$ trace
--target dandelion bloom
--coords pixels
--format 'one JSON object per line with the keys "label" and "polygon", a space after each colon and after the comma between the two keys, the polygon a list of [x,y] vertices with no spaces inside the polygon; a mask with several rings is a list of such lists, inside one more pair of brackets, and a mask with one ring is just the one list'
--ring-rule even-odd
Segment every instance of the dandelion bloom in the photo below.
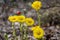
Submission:
{"label": "dandelion bloom", "polygon": [[44,36],[44,32],[43,29],[38,26],[37,26],[33,28],[33,36],[38,39],[42,38]]}
{"label": "dandelion bloom", "polygon": [[34,24],[34,20],[31,18],[26,18],[26,20],[25,21],[28,26],[32,26]]}
{"label": "dandelion bloom", "polygon": [[22,23],[25,22],[25,16],[21,15],[19,16],[18,17],[18,22]]}
{"label": "dandelion bloom", "polygon": [[39,1],[34,1],[31,6],[32,6],[32,8],[36,10],[36,11],[40,9],[42,7],[42,3]]}
{"label": "dandelion bloom", "polygon": [[32,27],[31,30],[34,31],[35,29],[39,29],[41,27],[39,26],[34,26],[36,27]]}
{"label": "dandelion bloom", "polygon": [[17,16],[15,15],[13,16],[9,16],[8,20],[11,22],[17,22]]}

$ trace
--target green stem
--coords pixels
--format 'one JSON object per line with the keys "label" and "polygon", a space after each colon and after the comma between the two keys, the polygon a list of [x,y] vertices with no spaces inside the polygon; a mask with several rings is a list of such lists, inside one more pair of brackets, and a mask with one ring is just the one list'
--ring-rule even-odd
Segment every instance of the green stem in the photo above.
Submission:
{"label": "green stem", "polygon": [[21,23],[20,25],[20,29],[21,37],[20,35],[21,39],[22,40],[23,40],[23,28]]}
{"label": "green stem", "polygon": [[13,32],[13,36],[15,40],[16,38],[16,31],[14,25],[14,23],[12,23]]}
{"label": "green stem", "polygon": [[40,19],[40,15],[38,11],[37,10],[38,19],[38,23],[39,27],[41,24],[40,21],[41,23]]}
{"label": "green stem", "polygon": [[27,26],[24,27],[25,31],[24,29],[25,40],[28,40],[27,33]]}
{"label": "green stem", "polygon": [[22,30],[22,24],[20,24],[20,30],[22,33],[23,28]]}
{"label": "green stem", "polygon": [[8,36],[5,32],[5,40],[8,40]]}

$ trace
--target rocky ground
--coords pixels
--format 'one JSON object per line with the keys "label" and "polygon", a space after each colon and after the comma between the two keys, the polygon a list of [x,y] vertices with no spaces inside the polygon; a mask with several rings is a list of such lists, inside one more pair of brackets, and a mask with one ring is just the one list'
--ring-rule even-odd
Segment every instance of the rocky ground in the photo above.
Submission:
{"label": "rocky ground", "polygon": [[[42,27],[45,30],[45,36],[44,37],[46,40],[59,40],[60,39],[60,0],[40,0],[42,2],[42,8],[40,9],[40,11],[39,10],[40,14],[42,15],[41,20],[42,21]],[[0,31],[1,32],[0,35],[4,36],[5,33],[7,33],[9,38],[11,38],[12,33],[11,35],[12,27],[11,27],[11,23],[7,20],[8,16],[10,16],[10,15],[16,15],[16,13],[18,11],[22,12],[24,15],[28,17],[32,17],[33,19],[35,19],[36,22],[35,25],[37,25],[37,16],[35,10],[32,9],[31,6],[30,6],[32,2],[31,1],[33,1],[33,0],[31,0],[27,2],[28,1],[24,2],[22,0],[20,1],[18,0],[17,1],[11,2],[9,0],[6,0],[6,2],[4,0],[0,0]],[[19,29],[19,26],[18,27],[16,27],[16,30],[17,30],[17,35],[20,35],[18,34],[19,32],[18,30]],[[29,40],[34,40],[33,37],[31,36],[32,39]],[[16,26],[16,25],[15,25]]]}

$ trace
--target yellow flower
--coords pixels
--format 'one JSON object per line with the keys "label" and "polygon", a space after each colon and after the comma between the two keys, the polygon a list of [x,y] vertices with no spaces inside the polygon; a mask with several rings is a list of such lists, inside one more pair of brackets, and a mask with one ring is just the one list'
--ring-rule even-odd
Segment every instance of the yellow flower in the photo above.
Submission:
{"label": "yellow flower", "polygon": [[26,18],[26,20],[25,21],[28,26],[32,26],[34,24],[34,20],[31,18]]}
{"label": "yellow flower", "polygon": [[34,26],[36,27],[32,27],[31,30],[34,31],[35,29],[39,29],[41,27],[39,26]]}
{"label": "yellow flower", "polygon": [[36,10],[36,11],[40,9],[42,7],[42,3],[39,1],[34,1],[31,6],[32,6],[32,8]]}
{"label": "yellow flower", "polygon": [[18,17],[18,22],[22,23],[25,22],[25,16],[21,15],[19,16]]}
{"label": "yellow flower", "polygon": [[39,39],[43,37],[44,36],[44,32],[42,28],[37,28],[33,31],[33,35],[34,37]]}
{"label": "yellow flower", "polygon": [[8,20],[11,22],[17,22],[17,16],[16,15],[14,16],[9,16]]}

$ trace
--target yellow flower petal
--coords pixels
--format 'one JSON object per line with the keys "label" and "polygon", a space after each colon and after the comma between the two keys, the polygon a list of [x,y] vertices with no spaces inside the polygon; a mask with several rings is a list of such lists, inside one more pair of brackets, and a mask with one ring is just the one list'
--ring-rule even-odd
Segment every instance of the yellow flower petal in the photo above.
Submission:
{"label": "yellow flower petal", "polygon": [[32,26],[34,24],[34,20],[31,18],[26,18],[26,20],[25,21],[28,26]]}
{"label": "yellow flower petal", "polygon": [[33,36],[36,38],[42,38],[44,35],[44,30],[38,26],[34,26],[36,27],[32,28],[33,32]]}
{"label": "yellow flower petal", "polygon": [[39,1],[34,1],[31,6],[32,6],[32,8],[36,10],[36,11],[40,9],[42,7],[42,3]]}
{"label": "yellow flower petal", "polygon": [[11,22],[17,22],[17,16],[15,15],[13,16],[9,16],[8,20]]}
{"label": "yellow flower petal", "polygon": [[18,22],[22,23],[25,22],[25,16],[21,15],[19,16],[18,17]]}
{"label": "yellow flower petal", "polygon": [[37,28],[39,28],[39,26],[34,26],[36,27],[32,27],[31,30],[33,31]]}

